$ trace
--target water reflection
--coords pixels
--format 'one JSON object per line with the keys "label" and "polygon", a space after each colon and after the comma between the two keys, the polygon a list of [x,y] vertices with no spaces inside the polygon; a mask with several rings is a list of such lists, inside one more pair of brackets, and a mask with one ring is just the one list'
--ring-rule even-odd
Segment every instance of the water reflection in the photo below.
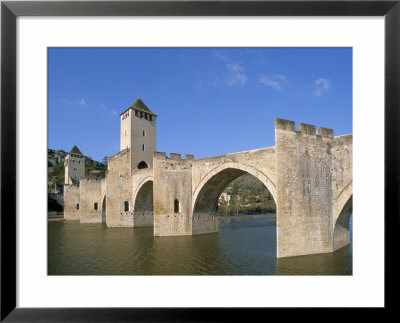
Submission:
{"label": "water reflection", "polygon": [[220,217],[219,233],[193,236],[165,237],[153,237],[153,228],[108,228],[101,224],[81,224],[77,221],[68,221],[48,222],[48,275],[275,275],[352,275],[352,247],[348,246],[334,253],[276,259],[276,218],[274,214],[268,215],[252,215],[236,217]]}

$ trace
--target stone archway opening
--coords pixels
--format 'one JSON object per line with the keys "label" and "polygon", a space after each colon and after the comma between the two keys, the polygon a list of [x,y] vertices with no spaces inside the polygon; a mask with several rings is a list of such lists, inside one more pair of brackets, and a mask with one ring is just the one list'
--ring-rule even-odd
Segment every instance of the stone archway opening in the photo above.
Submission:
{"label": "stone archway opening", "polygon": [[149,168],[148,164],[144,161],[140,161],[142,162],[139,162],[138,167],[137,165],[138,169],[140,169]]}
{"label": "stone archway opening", "polygon": [[134,203],[134,227],[143,226],[154,226],[153,209],[153,181],[149,180],[142,185],[136,195]]}
{"label": "stone archway opening", "polygon": [[351,224],[352,211],[353,202],[352,204],[353,197],[352,194],[345,204],[336,221],[334,229],[333,240],[333,250],[335,251],[344,247],[350,244],[351,238]]}
{"label": "stone archway opening", "polygon": [[[239,208],[249,204],[249,199],[243,198],[243,194],[237,193],[230,195],[224,192],[227,187],[238,178],[245,176],[250,178],[262,186],[266,194],[263,196],[253,197],[256,199],[271,199],[276,211],[276,206],[274,198],[266,185],[259,179],[245,170],[237,168],[226,168],[213,176],[203,185],[196,198],[193,210],[193,223],[192,230],[193,234],[199,234],[218,231],[218,219],[224,212],[224,205],[221,206],[221,200],[225,200],[236,209],[235,215],[239,215]],[[250,188],[248,187],[243,189],[245,190]]]}

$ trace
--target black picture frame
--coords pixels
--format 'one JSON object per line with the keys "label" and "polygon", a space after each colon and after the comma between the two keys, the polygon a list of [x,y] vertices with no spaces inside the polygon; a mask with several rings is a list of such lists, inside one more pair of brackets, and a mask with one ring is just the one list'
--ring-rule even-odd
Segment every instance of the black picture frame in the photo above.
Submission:
{"label": "black picture frame", "polygon": [[400,0],[390,1],[272,1],[261,1],[77,1],[1,1],[1,8],[1,295],[1,321],[10,322],[79,322],[94,321],[98,322],[161,321],[235,321],[243,314],[254,319],[266,309],[222,308],[58,308],[16,308],[17,293],[16,288],[16,132],[16,22],[17,16],[384,16],[385,20],[385,184],[385,309],[395,308],[396,304],[395,295],[389,292],[398,286],[398,275],[394,272],[397,267],[394,262],[398,254],[396,238],[399,232],[399,212],[400,198],[399,189],[400,173],[399,169],[400,155],[399,143],[400,89]]}

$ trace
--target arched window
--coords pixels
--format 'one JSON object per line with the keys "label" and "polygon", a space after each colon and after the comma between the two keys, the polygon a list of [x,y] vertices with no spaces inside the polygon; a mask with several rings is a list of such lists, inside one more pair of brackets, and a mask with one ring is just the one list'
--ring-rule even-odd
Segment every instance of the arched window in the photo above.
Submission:
{"label": "arched window", "polygon": [[149,167],[145,161],[141,161],[138,165],[138,169],[148,168]]}
{"label": "arched window", "polygon": [[175,198],[174,205],[174,213],[179,213],[179,201],[176,199]]}
{"label": "arched window", "polygon": [[79,203],[77,203],[76,206],[76,210],[79,210]]}
{"label": "arched window", "polygon": [[126,201],[124,203],[124,211],[126,211],[124,212],[129,211],[129,203],[130,202]]}
{"label": "arched window", "polygon": [[98,202],[94,203],[94,210],[98,210],[98,203],[96,203]]}

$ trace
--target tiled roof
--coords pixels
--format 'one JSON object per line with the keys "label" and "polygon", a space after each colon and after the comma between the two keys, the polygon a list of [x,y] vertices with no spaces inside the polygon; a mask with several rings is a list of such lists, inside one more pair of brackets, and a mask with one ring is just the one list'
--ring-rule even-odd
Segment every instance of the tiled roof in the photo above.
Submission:
{"label": "tiled roof", "polygon": [[75,144],[69,153],[70,154],[78,154],[83,155],[79,149]]}
{"label": "tiled roof", "polygon": [[[126,110],[130,109],[134,109],[140,111],[156,116],[145,104],[140,98],[139,98],[135,100],[135,102]],[[124,113],[126,111],[125,109]]]}

